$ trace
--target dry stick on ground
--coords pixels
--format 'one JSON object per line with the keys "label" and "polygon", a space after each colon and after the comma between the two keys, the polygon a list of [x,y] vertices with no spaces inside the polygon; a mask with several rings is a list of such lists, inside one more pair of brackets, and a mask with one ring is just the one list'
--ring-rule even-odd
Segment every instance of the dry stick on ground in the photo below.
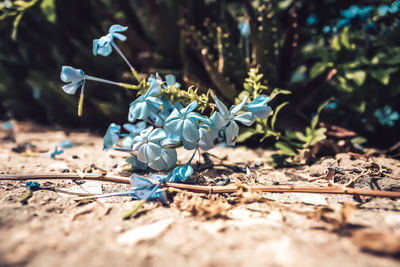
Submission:
{"label": "dry stick on ground", "polygon": [[[333,186],[326,187],[308,186],[282,185],[269,186],[259,185],[248,186],[248,189],[254,192],[265,192],[288,193],[308,193],[331,194],[343,194],[365,196],[400,198],[400,192],[348,188]],[[129,178],[125,177],[100,174],[84,174],[84,176],[73,173],[67,173],[65,174],[4,174],[0,175],[0,181],[11,180],[44,180],[63,179],[86,180],[92,180],[117,183],[130,184]],[[175,183],[166,183],[168,187],[199,193],[233,193],[242,190],[241,185],[214,186],[203,186]]]}

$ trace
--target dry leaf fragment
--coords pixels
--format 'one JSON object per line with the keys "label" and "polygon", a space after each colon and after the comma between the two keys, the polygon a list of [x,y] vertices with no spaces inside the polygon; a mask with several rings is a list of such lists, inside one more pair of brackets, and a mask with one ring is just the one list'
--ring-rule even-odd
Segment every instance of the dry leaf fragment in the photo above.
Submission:
{"label": "dry leaf fragment", "polygon": [[202,195],[181,191],[174,198],[174,203],[176,207],[182,211],[186,211],[195,216],[203,217],[207,219],[219,217],[226,217],[228,212],[232,207],[225,199],[219,196],[210,196],[210,198]]}

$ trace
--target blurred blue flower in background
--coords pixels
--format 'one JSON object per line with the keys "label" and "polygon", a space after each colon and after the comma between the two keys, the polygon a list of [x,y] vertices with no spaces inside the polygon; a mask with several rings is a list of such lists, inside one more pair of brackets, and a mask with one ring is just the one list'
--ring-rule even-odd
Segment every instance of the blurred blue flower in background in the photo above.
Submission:
{"label": "blurred blue flower in background", "polygon": [[250,34],[250,26],[248,21],[246,20],[247,21],[240,22],[238,26],[239,31],[242,36],[246,38],[248,38]]}
{"label": "blurred blue flower in background", "polygon": [[318,23],[318,18],[314,15],[310,15],[306,20],[306,24],[309,26],[316,26]]}
{"label": "blurred blue flower in background", "polygon": [[399,120],[400,116],[398,112],[397,111],[393,111],[392,107],[388,105],[386,105],[381,109],[377,109],[374,113],[374,115],[378,120],[381,125],[390,126],[390,127],[394,126],[396,120]]}

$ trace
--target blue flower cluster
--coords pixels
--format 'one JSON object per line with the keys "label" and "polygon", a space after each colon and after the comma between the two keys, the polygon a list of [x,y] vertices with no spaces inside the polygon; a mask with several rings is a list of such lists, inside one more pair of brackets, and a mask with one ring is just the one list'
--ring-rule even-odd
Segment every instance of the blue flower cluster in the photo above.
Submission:
{"label": "blue flower cluster", "polygon": [[[190,164],[198,149],[207,150],[212,148],[219,142],[223,142],[230,146],[234,146],[239,132],[239,124],[250,126],[255,122],[256,118],[265,119],[270,115],[271,109],[267,104],[270,99],[267,95],[258,95],[251,102],[247,96],[243,98],[240,104],[234,105],[228,109],[217,97],[213,95],[215,104],[209,105],[212,112],[209,117],[197,112],[198,103],[194,100],[186,105],[169,96],[167,92],[181,90],[179,85],[174,75],[166,75],[164,80],[158,74],[150,76],[148,80],[137,79],[140,83],[140,96],[130,104],[128,115],[128,122],[122,126],[112,123],[108,128],[104,137],[103,150],[113,149],[130,153],[131,157],[127,161],[135,170],[143,170],[149,168],[159,171],[173,168],[177,161],[177,153],[176,148],[183,146],[186,150],[194,150],[193,155],[185,165],[175,167],[169,174],[160,177],[161,181],[178,182],[185,181],[194,171]],[[93,41],[93,54],[107,56],[115,49],[130,68],[135,76],[137,73],[115,43],[114,38],[125,42],[126,36],[120,34],[128,29],[119,25],[114,25],[109,28],[108,34]],[[74,94],[80,86],[82,97],[85,81],[89,80],[131,88],[125,84],[111,81],[87,75],[80,69],[64,66],[61,72],[61,80],[68,83],[62,87],[67,94]],[[248,37],[250,31],[248,21],[240,24],[240,30],[243,35]],[[143,181],[135,177],[135,181]],[[147,186],[145,191],[153,187]]]}
{"label": "blue flower cluster", "polygon": [[[130,133],[121,133],[121,126],[114,124],[110,125],[104,137],[103,150],[114,149],[130,152],[132,156],[128,160],[134,169],[143,169],[147,167],[156,170],[164,170],[172,168],[177,163],[177,155],[176,148],[182,146],[188,150],[195,150],[194,154],[199,149],[208,150],[214,147],[217,139],[224,142],[229,146],[235,145],[239,130],[239,123],[249,126],[253,124],[257,117],[263,119],[270,115],[271,109],[267,104],[270,98],[262,94],[248,104],[248,97],[245,97],[239,105],[234,105],[229,109],[214,95],[214,99],[217,109],[209,118],[195,111],[198,104],[196,100],[185,107],[179,102],[174,103],[162,97],[162,89],[171,86],[179,86],[174,76],[167,74],[165,83],[159,75],[153,75],[147,80],[150,85],[147,91],[131,103],[128,116],[129,123],[122,127]],[[187,164],[178,167],[165,177],[169,181],[184,181],[194,172],[190,165],[191,159]],[[119,145],[120,138],[124,139]]]}
{"label": "blue flower cluster", "polygon": [[391,106],[386,105],[381,109],[377,109],[374,113],[374,115],[378,120],[381,125],[392,127],[395,123],[395,121],[400,119],[400,116],[398,112],[393,110]]}

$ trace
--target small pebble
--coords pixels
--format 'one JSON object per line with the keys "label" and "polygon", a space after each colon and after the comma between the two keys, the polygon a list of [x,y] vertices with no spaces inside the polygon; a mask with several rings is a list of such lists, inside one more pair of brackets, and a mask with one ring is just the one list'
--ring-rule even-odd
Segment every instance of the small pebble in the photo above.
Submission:
{"label": "small pebble", "polygon": [[72,158],[75,159],[79,159],[79,156],[75,155],[72,155]]}
{"label": "small pebble", "polygon": [[70,170],[68,169],[64,169],[60,172],[65,173],[70,173]]}
{"label": "small pebble", "polygon": [[114,168],[114,169],[118,167],[118,164],[116,164],[111,167]]}
{"label": "small pebble", "polygon": [[235,166],[231,169],[235,172],[246,173],[246,170],[240,167],[236,166]]}
{"label": "small pebble", "polygon": [[220,179],[216,179],[213,185],[216,186],[222,186],[226,185],[230,183],[230,179],[228,178],[218,178]]}
{"label": "small pebble", "polygon": [[277,181],[276,181],[271,184],[273,185],[277,185],[281,184]]}

